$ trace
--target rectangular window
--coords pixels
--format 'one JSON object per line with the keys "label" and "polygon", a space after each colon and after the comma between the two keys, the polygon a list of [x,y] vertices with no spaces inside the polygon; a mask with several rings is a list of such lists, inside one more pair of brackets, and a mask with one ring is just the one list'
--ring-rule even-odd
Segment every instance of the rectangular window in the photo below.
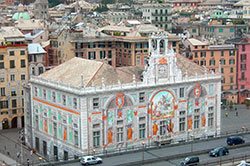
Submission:
{"label": "rectangular window", "polygon": [[211,51],[211,57],[214,57],[214,51]]}
{"label": "rectangular window", "polygon": [[206,56],[206,52],[202,51],[200,56],[205,58]]}
{"label": "rectangular window", "polygon": [[0,101],[0,107],[1,109],[8,108],[8,101]]}
{"label": "rectangular window", "polygon": [[0,69],[4,69],[4,62],[0,62]]}
{"label": "rectangular window", "polygon": [[52,92],[52,101],[55,102],[56,102],[56,96],[55,92]]}
{"label": "rectangular window", "polygon": [[225,65],[226,64],[226,60],[225,59],[221,59],[220,61],[221,65]]}
{"label": "rectangular window", "polygon": [[62,101],[63,103],[61,104],[66,105],[66,96],[64,95],[62,95]]}
{"label": "rectangular window", "polygon": [[230,59],[229,62],[229,64],[235,64],[235,60],[234,59]]}
{"label": "rectangular window", "polygon": [[241,70],[246,70],[246,64],[241,64],[240,66]]}
{"label": "rectangular window", "polygon": [[21,68],[25,68],[26,67],[25,60],[21,60]]}
{"label": "rectangular window", "polygon": [[17,103],[16,99],[13,99],[12,102],[12,107],[17,107]]}
{"label": "rectangular window", "polygon": [[15,75],[13,74],[10,75],[10,80],[13,81],[15,81]]}
{"label": "rectangular window", "polygon": [[15,54],[15,52],[13,51],[9,51],[9,55],[12,56],[16,55]]}
{"label": "rectangular window", "polygon": [[241,72],[241,80],[245,80],[245,72]]}
{"label": "rectangular window", "polygon": [[208,127],[213,127],[214,122],[214,118],[213,113],[208,113]]}
{"label": "rectangular window", "polygon": [[16,96],[16,90],[11,90],[11,96]]}
{"label": "rectangular window", "polygon": [[95,147],[99,147],[100,145],[100,131],[94,131],[93,134],[93,146]]}
{"label": "rectangular window", "polygon": [[209,62],[209,64],[210,66],[215,65],[215,60],[213,59],[212,58]]}
{"label": "rectangular window", "polygon": [[25,51],[23,50],[21,50],[20,53],[20,55],[25,55]]}
{"label": "rectangular window", "polygon": [[245,52],[245,45],[242,45],[242,51]]}
{"label": "rectangular window", "polygon": [[234,78],[232,77],[230,77],[230,83],[234,83]]}
{"label": "rectangular window", "polygon": [[23,74],[21,74],[21,80],[25,80],[25,75]]}
{"label": "rectangular window", "polygon": [[184,92],[185,94],[184,90],[186,90],[184,88],[180,88],[179,97],[182,98],[184,97]]}
{"label": "rectangular window", "polygon": [[179,131],[185,131],[185,117],[181,117],[183,118],[179,118]]}
{"label": "rectangular window", "polygon": [[74,109],[77,109],[77,98],[73,98],[73,105]]}
{"label": "rectangular window", "polygon": [[224,73],[224,68],[221,68],[221,73]]}
{"label": "rectangular window", "polygon": [[244,62],[245,62],[246,58],[246,54],[241,54],[240,57],[241,61]]}
{"label": "rectangular window", "polygon": [[53,124],[54,137],[56,138],[57,136],[57,123],[55,121]]}
{"label": "rectangular window", "polygon": [[74,142],[75,146],[78,146],[79,144],[78,135],[78,131],[74,131]]}
{"label": "rectangular window", "polygon": [[10,68],[15,68],[15,61],[14,60],[10,60]]}
{"label": "rectangular window", "polygon": [[234,68],[231,67],[230,69],[230,73],[233,73],[234,72]]}
{"label": "rectangular window", "polygon": [[140,92],[139,95],[139,101],[140,103],[145,102],[145,92]]}
{"label": "rectangular window", "polygon": [[224,54],[224,51],[221,51],[221,55],[223,58]]}
{"label": "rectangular window", "polygon": [[1,96],[5,96],[5,88],[3,87],[1,88],[0,89]]}
{"label": "rectangular window", "polygon": [[88,52],[88,59],[92,59],[90,60],[95,59],[96,59],[96,52]]}
{"label": "rectangular window", "polygon": [[145,137],[145,133],[146,129],[145,126],[147,125],[143,124],[139,124],[139,139],[144,139]]}
{"label": "rectangular window", "polygon": [[200,116],[199,115],[195,115],[194,118],[194,129],[195,129],[199,128],[200,120]]}
{"label": "rectangular window", "polygon": [[117,130],[117,142],[123,142],[123,127],[118,127]]}
{"label": "rectangular window", "polygon": [[165,135],[166,131],[167,122],[165,119],[164,121],[160,121],[160,135]]}
{"label": "rectangular window", "polygon": [[93,109],[98,109],[99,107],[99,98],[93,98]]}
{"label": "rectangular window", "polygon": [[43,89],[43,97],[46,101],[47,96],[46,89]]}
{"label": "rectangular window", "polygon": [[108,58],[111,59],[112,57],[112,51],[110,49],[108,52]]}
{"label": "rectangular window", "polygon": [[4,55],[1,54],[0,56],[0,60],[4,60]]}
{"label": "rectangular window", "polygon": [[235,51],[234,50],[230,50],[229,53],[230,56],[234,56],[235,55]]}
{"label": "rectangular window", "polygon": [[106,57],[106,51],[100,51],[100,59],[105,59]]}

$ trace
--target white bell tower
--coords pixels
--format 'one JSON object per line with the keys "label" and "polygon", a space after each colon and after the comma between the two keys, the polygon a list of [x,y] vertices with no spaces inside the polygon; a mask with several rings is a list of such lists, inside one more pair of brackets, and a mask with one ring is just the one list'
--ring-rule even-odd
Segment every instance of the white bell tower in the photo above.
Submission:
{"label": "white bell tower", "polygon": [[149,51],[150,55],[149,60],[143,75],[143,81],[146,83],[156,83],[154,84],[161,83],[174,82],[182,78],[182,74],[181,71],[177,65],[177,60],[176,55],[172,48],[169,48],[168,43],[168,36],[166,32],[160,32],[156,34],[153,34],[149,39]]}

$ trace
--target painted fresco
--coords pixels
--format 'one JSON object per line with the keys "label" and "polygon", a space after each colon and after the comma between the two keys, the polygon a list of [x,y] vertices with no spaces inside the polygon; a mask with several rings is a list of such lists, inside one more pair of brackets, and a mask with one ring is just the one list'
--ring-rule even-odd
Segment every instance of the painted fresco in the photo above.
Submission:
{"label": "painted fresco", "polygon": [[122,93],[117,93],[115,97],[108,103],[107,107],[106,116],[104,114],[103,120],[106,120],[107,128],[106,134],[107,133],[106,137],[107,141],[107,145],[112,145],[114,141],[114,135],[113,126],[116,125],[116,121],[120,119],[123,120],[123,125],[126,126],[127,134],[127,138],[128,140],[132,140],[133,138],[133,122],[134,118],[137,114],[129,107],[132,106],[132,102],[130,98]]}
{"label": "painted fresco", "polygon": [[[206,113],[205,115],[206,107],[207,103],[205,98],[207,94],[206,89],[198,83],[197,82],[193,89],[189,92],[189,96],[188,94],[189,100],[187,106],[188,113],[187,124],[188,129],[192,130],[193,126],[193,121],[192,117],[194,112],[195,107],[198,108],[200,108],[201,118],[201,126],[204,127],[206,126]],[[209,85],[209,90],[213,91],[213,87],[210,87]]]}
{"label": "painted fresco", "polygon": [[174,116],[174,112],[176,108],[177,110],[177,105],[175,104],[175,100],[174,96],[171,92],[167,91],[163,90],[165,91],[160,91],[158,92],[151,98],[150,111],[152,114],[152,120],[163,119],[169,118]]}

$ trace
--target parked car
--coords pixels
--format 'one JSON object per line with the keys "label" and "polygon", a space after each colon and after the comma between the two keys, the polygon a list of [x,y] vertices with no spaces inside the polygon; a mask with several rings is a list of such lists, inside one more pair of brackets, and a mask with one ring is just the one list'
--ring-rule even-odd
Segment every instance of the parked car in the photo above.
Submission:
{"label": "parked car", "polygon": [[229,152],[227,148],[225,147],[218,147],[214,149],[209,152],[209,156],[213,157],[222,156],[229,154]]}
{"label": "parked car", "polygon": [[229,137],[228,137],[226,142],[227,142],[228,145],[236,145],[245,143],[245,140],[240,136],[231,136]]}
{"label": "parked car", "polygon": [[199,163],[199,157],[193,156],[191,157],[186,157],[185,160],[180,163],[180,166],[189,166],[198,165]]}
{"label": "parked car", "polygon": [[84,156],[86,157],[82,157],[80,160],[80,163],[83,165],[88,165],[97,164],[101,164],[102,163],[102,159],[100,157],[90,156]]}
{"label": "parked car", "polygon": [[242,160],[240,164],[236,165],[239,166],[250,166],[250,163],[248,163],[244,160]]}

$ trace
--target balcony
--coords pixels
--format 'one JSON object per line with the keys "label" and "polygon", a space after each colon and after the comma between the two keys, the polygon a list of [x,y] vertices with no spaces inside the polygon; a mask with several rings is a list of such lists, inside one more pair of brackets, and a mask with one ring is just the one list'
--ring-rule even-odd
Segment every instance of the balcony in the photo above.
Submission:
{"label": "balcony", "polygon": [[161,20],[163,21],[159,20],[152,20],[152,24],[166,24],[170,22],[169,20]]}
{"label": "balcony", "polygon": [[155,13],[151,13],[152,16],[167,16],[171,14],[172,13],[166,13],[164,12],[160,13],[162,12],[159,12]]}

